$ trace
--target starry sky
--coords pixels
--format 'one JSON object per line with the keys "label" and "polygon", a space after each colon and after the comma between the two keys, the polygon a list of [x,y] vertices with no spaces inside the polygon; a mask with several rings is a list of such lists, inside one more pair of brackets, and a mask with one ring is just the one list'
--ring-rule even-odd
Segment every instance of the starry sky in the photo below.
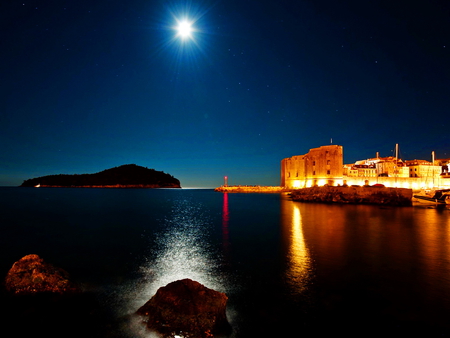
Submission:
{"label": "starry sky", "polygon": [[[450,7],[447,1],[424,1],[218,0],[213,1],[113,0],[48,0],[42,1],[10,0],[0,6],[1,37],[0,42],[0,186],[19,185],[26,179],[51,174],[92,173],[120,165],[133,163],[169,173],[179,179],[183,187],[215,187],[223,184],[223,176],[228,175],[230,185],[280,185],[280,161],[284,158],[307,153],[309,149],[332,143],[344,146],[344,163],[374,157],[377,151],[383,156],[391,156],[398,142],[401,159],[431,159],[431,152],[436,151],[436,158],[450,158]],[[192,22],[192,37],[183,39],[177,35],[176,26],[183,18]]]}

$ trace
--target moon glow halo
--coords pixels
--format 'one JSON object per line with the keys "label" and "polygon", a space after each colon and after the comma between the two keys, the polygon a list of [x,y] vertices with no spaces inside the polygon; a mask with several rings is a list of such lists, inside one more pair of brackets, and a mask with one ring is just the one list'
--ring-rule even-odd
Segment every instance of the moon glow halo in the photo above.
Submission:
{"label": "moon glow halo", "polygon": [[178,27],[177,25],[176,29],[178,32],[178,34],[177,35],[183,39],[187,39],[192,37],[192,26],[191,22],[187,21],[188,20],[178,21]]}

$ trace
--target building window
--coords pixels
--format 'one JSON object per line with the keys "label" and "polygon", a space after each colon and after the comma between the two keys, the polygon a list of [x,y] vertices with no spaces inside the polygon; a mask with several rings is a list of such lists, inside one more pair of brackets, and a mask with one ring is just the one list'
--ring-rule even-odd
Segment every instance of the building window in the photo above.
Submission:
{"label": "building window", "polygon": [[316,165],[315,161],[313,161],[312,164],[314,167]]}
{"label": "building window", "polygon": [[315,175],[315,171],[313,171],[313,175]]}
{"label": "building window", "polygon": [[330,175],[330,170],[327,170],[327,175]]}

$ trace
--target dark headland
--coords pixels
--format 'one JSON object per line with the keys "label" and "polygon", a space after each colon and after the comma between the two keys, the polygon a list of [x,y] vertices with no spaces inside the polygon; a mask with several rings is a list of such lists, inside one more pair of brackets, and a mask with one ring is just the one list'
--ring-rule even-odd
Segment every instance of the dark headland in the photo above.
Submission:
{"label": "dark headland", "polygon": [[75,174],[71,175],[65,174],[44,176],[25,180],[20,187],[75,187],[98,188],[181,188],[180,181],[169,174],[133,164],[128,164],[109,169],[93,174]]}

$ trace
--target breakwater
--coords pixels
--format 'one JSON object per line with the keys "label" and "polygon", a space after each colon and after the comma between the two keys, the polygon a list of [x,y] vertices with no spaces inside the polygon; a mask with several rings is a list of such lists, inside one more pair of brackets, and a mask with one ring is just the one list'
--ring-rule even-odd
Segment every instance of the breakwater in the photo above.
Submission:
{"label": "breakwater", "polygon": [[222,186],[215,189],[213,190],[220,192],[241,193],[277,193],[289,191],[293,190],[291,189],[286,189],[282,187],[278,186]]}
{"label": "breakwater", "polygon": [[103,185],[72,185],[68,186],[60,185],[52,185],[40,184],[34,187],[45,188],[125,188],[144,188],[148,189],[153,188],[151,189],[162,188],[182,188],[178,185],[174,184],[168,184],[162,187],[161,185],[157,184],[125,184]]}
{"label": "breakwater", "polygon": [[398,206],[412,206],[412,189],[400,188],[372,187],[371,186],[365,187],[323,186],[325,187],[315,187],[300,189],[292,191],[291,196],[292,200],[296,201],[307,202],[343,203],[354,204],[376,204]]}

